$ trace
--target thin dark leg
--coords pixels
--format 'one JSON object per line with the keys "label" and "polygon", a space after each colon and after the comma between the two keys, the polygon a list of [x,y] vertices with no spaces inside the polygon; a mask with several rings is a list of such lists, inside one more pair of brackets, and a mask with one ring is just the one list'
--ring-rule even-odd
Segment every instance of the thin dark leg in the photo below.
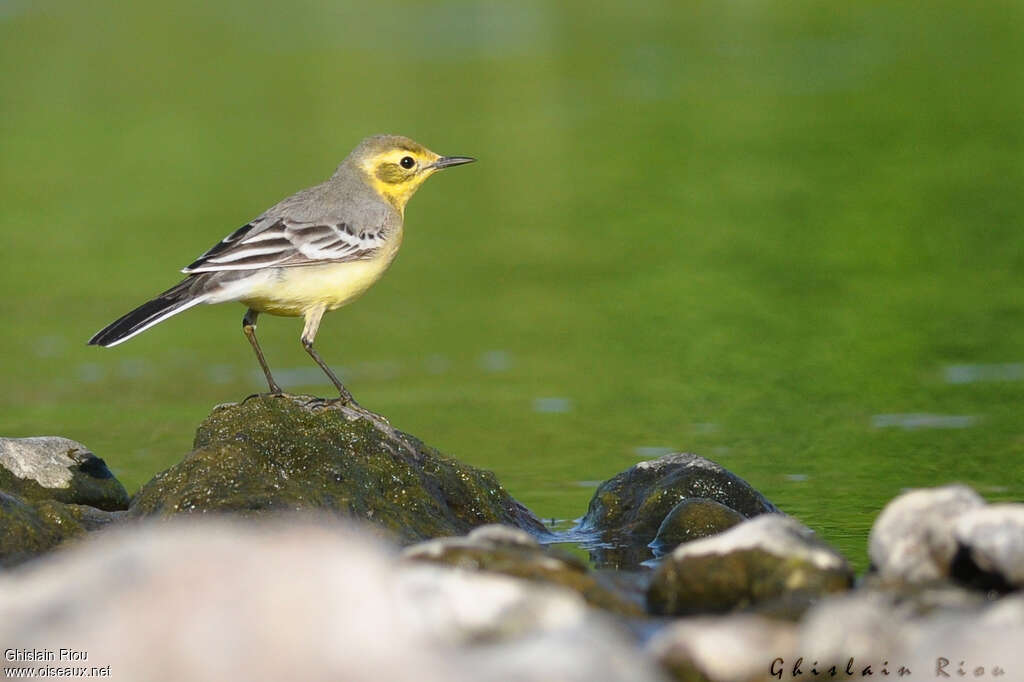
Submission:
{"label": "thin dark leg", "polygon": [[345,387],[334,373],[321,358],[313,346],[312,342],[303,338],[302,342],[305,349],[318,365],[325,373],[335,386],[339,392],[340,398],[343,404],[356,404],[351,394]]}
{"label": "thin dark leg", "polygon": [[313,346],[314,340],[318,330],[320,322],[325,311],[322,307],[306,312],[305,325],[301,339],[304,348],[335,386],[339,392],[340,398],[343,404],[357,405],[352,396],[335,374],[321,358]]}
{"label": "thin dark leg", "polygon": [[253,348],[260,366],[265,375],[269,389],[272,394],[281,394],[283,391],[273,378],[257,340],[255,332],[256,326],[256,321],[259,313],[252,309],[248,309],[243,319],[242,326],[245,334]]}

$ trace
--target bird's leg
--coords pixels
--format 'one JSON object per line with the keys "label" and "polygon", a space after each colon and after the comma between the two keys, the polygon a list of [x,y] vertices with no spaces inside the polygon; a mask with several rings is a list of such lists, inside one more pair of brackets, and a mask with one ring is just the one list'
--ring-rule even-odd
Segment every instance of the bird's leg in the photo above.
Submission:
{"label": "bird's leg", "polygon": [[242,323],[243,331],[248,339],[254,350],[261,368],[265,375],[271,393],[276,395],[282,393],[282,390],[273,378],[257,340],[255,333],[256,325],[256,321],[259,313],[252,309],[248,309],[243,319]]}
{"label": "bird's leg", "polygon": [[325,310],[324,306],[318,306],[305,313],[305,324],[301,338],[303,346],[307,352],[333,383],[339,392],[342,404],[358,407],[351,394],[334,373],[321,358],[313,346],[313,343]]}
{"label": "bird's leg", "polygon": [[414,446],[394,429],[386,419],[359,405],[331,369],[327,366],[313,347],[313,343],[319,327],[320,322],[326,310],[324,306],[319,306],[305,312],[305,324],[301,338],[303,346],[307,352],[333,383],[339,392],[342,406],[359,414],[373,424],[375,428],[386,434],[392,442],[407,450],[414,458],[419,458],[420,454]]}

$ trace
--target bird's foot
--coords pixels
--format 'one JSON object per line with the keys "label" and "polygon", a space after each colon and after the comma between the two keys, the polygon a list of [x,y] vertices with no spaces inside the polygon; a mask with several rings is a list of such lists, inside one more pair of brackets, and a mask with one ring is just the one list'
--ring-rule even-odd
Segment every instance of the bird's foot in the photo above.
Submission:
{"label": "bird's foot", "polygon": [[269,392],[261,393],[257,393],[251,394],[245,397],[240,403],[244,403],[251,399],[258,398],[268,397],[275,398],[279,398],[284,397],[288,395],[278,388],[278,390]]}
{"label": "bird's foot", "polygon": [[409,454],[418,459],[420,455],[416,448],[396,429],[392,426],[387,418],[372,411],[360,405],[349,395],[347,399],[343,396],[331,401],[348,414],[369,422],[378,430],[388,436],[388,440],[406,450]]}

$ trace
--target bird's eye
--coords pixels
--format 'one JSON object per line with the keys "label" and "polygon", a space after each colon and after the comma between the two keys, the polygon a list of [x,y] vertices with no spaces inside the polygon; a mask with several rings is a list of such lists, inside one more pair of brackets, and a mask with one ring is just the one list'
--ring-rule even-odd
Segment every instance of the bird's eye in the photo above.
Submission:
{"label": "bird's eye", "polygon": [[407,169],[411,169],[415,164],[415,160],[410,156],[405,156],[400,160],[400,164],[403,168]]}

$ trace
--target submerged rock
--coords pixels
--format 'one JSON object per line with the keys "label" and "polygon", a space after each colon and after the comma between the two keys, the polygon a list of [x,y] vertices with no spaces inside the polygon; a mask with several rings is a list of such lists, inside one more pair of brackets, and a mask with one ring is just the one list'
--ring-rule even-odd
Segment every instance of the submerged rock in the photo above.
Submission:
{"label": "submerged rock", "polygon": [[791,518],[780,514],[768,514],[745,522],[723,533],[679,546],[662,563],[656,571],[647,594],[648,607],[653,613],[665,615],[685,615],[723,612],[763,605],[772,608],[783,603],[782,612],[800,611],[807,603],[823,594],[849,589],[853,580],[853,570],[841,555],[816,537],[812,531]]}
{"label": "submerged rock", "polygon": [[507,524],[538,534],[547,532],[539,520],[505,491],[491,472],[480,470],[443,455],[412,436],[392,429],[382,420],[336,402],[305,397],[259,395],[237,404],[220,405],[198,428],[193,450],[185,459],[145,484],[132,501],[130,512],[133,517],[166,516],[183,513],[231,512],[249,515],[278,510],[323,510],[368,521],[404,543],[442,536],[463,534],[477,526],[496,523]]}
{"label": "submerged rock", "polygon": [[[691,453],[677,453],[664,456],[656,460],[641,462],[600,485],[592,498],[587,512],[576,530],[580,534],[591,534],[597,538],[589,547],[596,565],[618,568],[634,566],[653,557],[649,547],[669,513],[683,500],[698,498],[713,501],[735,511],[744,519],[779,510],[742,479],[712,461]],[[671,531],[677,538],[685,535],[686,531],[677,524]],[[694,534],[701,532],[694,527]],[[698,527],[704,522],[697,520]]]}
{"label": "submerged rock", "polygon": [[403,554],[406,559],[441,564],[463,569],[497,573],[570,589],[578,593],[591,605],[622,616],[641,617],[646,614],[640,603],[631,600],[616,589],[614,583],[602,580],[600,574],[591,572],[585,564],[571,556],[554,553],[543,547],[529,534],[504,526],[486,526],[473,530],[468,536],[440,538],[408,547]]}
{"label": "submerged rock", "polygon": [[37,561],[32,570],[0,575],[0,639],[22,650],[51,650],[59,644],[88,652],[88,666],[110,666],[111,678],[154,682],[250,680],[352,681],[419,680],[426,682],[474,682],[481,680],[596,682],[659,682],[661,675],[624,634],[572,593],[508,577],[401,562],[387,546],[336,517],[314,521],[283,517],[258,521],[194,518],[163,524],[134,524],[91,538],[72,549]]}
{"label": "submerged rock", "polygon": [[0,438],[0,489],[29,501],[52,500],[69,504],[87,505],[109,511],[127,509],[129,497],[123,486],[113,475],[102,460],[81,443],[62,437],[29,437],[25,438]]}
{"label": "submerged rock", "polygon": [[744,521],[744,515],[716,501],[704,498],[688,498],[678,503],[665,518],[659,528],[655,537],[650,546],[656,556],[663,556],[681,544],[720,533]]}
{"label": "submerged rock", "polygon": [[910,491],[889,502],[876,519],[869,536],[869,554],[872,568],[883,578],[911,583],[926,582],[948,577],[953,559],[957,551],[957,542],[954,536],[954,521],[964,513],[985,506],[984,500],[971,489],[962,485],[951,485],[937,488]]}

